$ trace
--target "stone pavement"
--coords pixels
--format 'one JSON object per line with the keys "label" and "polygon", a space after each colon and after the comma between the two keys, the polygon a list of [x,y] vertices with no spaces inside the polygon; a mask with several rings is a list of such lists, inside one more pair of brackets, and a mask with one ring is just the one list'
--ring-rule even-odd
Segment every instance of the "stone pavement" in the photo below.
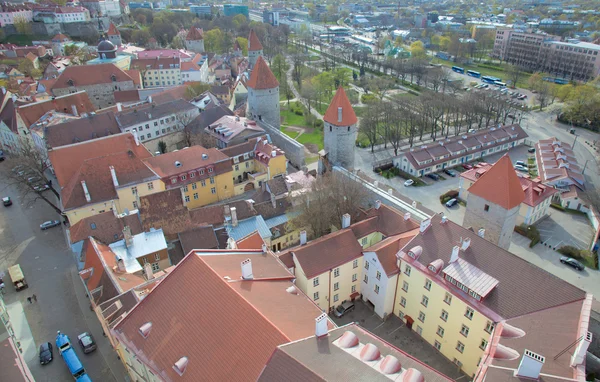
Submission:
{"label": "stone pavement", "polygon": [[10,319],[10,323],[13,329],[15,337],[19,343],[22,351],[23,357],[26,362],[29,362],[36,358],[37,354],[37,348],[21,302],[17,301],[6,305],[7,311]]}

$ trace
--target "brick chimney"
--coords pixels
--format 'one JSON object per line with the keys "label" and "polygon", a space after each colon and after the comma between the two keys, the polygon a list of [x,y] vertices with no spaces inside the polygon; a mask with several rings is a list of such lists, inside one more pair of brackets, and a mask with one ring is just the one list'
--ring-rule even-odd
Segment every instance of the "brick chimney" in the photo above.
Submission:
{"label": "brick chimney", "polygon": [[133,243],[133,239],[131,229],[129,226],[125,226],[123,229],[123,234],[125,242],[126,247],[129,248]]}

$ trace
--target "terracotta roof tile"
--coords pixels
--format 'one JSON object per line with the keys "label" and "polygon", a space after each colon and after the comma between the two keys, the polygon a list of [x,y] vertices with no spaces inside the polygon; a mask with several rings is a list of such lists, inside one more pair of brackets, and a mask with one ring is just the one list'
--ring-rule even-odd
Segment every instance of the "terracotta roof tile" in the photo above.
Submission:
{"label": "terracotta roof tile", "polygon": [[468,189],[469,193],[480,197],[505,209],[509,210],[521,204],[525,197],[521,184],[508,155],[505,154]]}
{"label": "terracotta roof tile", "polygon": [[204,226],[192,229],[178,234],[179,240],[182,246],[183,252],[187,255],[191,251],[195,249],[219,249],[219,243],[215,234],[213,226],[209,225],[210,226]]}
{"label": "terracotta roof tile", "polygon": [[194,26],[192,26],[187,34],[186,39],[187,40],[189,41],[194,40],[203,40],[203,29],[201,28],[197,28]]}
{"label": "terracotta roof tile", "polygon": [[170,241],[177,239],[177,234],[191,229],[198,226],[192,223],[188,210],[183,204],[183,202],[180,189],[174,189],[140,197],[140,217],[143,225],[143,229],[147,231],[151,228],[159,229],[162,228],[166,239]]}
{"label": "terracotta roof tile", "polygon": [[[83,269],[80,273],[81,278],[83,279],[89,291],[102,287],[102,294],[96,294],[92,293],[91,297],[94,301],[94,303],[99,304],[109,299],[116,297],[119,293],[118,286],[112,282],[110,276],[107,272],[101,253],[102,251],[111,252],[108,246],[98,242],[93,239],[85,239],[82,249],[82,253],[85,257],[85,261]],[[117,265],[115,260],[113,265]]]}
{"label": "terracotta roof tile", "polygon": [[24,105],[18,107],[18,113],[27,127],[29,127],[36,122],[46,113],[51,110],[69,113],[72,113],[72,106],[75,105],[79,114],[94,112],[95,109],[88,96],[85,91],[80,91],[78,92],[35,103]]}
{"label": "terracotta roof tile", "polygon": [[62,123],[48,126],[45,130],[45,137],[47,144],[52,148],[95,139],[111,135],[120,134],[121,132],[113,113],[104,113],[93,116],[89,115],[86,117],[72,120]]}
{"label": "terracotta roof tile", "polygon": [[403,214],[393,208],[383,204],[378,208],[380,209],[373,208],[367,211],[366,217],[378,217],[376,231],[382,233],[386,236],[390,236],[406,232],[418,227],[420,226],[412,219],[405,220]]}
{"label": "terracotta roof tile", "polygon": [[[52,88],[53,89],[69,88],[73,86],[77,87],[84,86],[88,86],[100,84],[108,84],[125,82],[134,80],[124,71],[112,63],[107,63],[103,64],[94,65],[92,71],[88,65],[74,66],[69,66],[60,74]],[[71,80],[74,85],[69,85]]]}
{"label": "terracotta roof tile", "polygon": [[165,57],[132,59],[131,61],[130,68],[142,71],[142,70],[151,69],[157,70],[160,69],[168,69],[172,66],[174,68],[176,64],[178,68],[182,60],[178,57],[172,57],[163,56]]}
{"label": "terracotta roof tile", "polygon": [[[214,166],[215,168],[213,175],[231,171],[231,159],[221,152],[214,148],[207,149],[201,146],[193,146],[188,148],[173,152],[166,153],[159,156],[149,158],[145,161],[149,167],[153,169],[160,177],[169,177],[189,171],[195,170],[209,166]],[[178,168],[175,164],[176,160],[181,164]],[[220,162],[226,162],[221,170]],[[206,158],[202,157],[207,154]]]}
{"label": "terracotta roof tile", "polygon": [[256,230],[255,232],[242,239],[237,242],[237,249],[246,249],[248,250],[253,249],[258,250],[262,249],[262,245],[265,244],[259,233]]}
{"label": "terracotta roof tile", "polygon": [[123,71],[133,80],[135,86],[139,88],[140,88],[142,83],[141,74],[139,70],[133,69]]}
{"label": "terracotta roof tile", "polygon": [[[356,115],[346,94],[344,89],[340,86],[337,91],[323,117],[324,121],[336,126],[347,126],[357,124],[357,119]],[[340,118],[339,108],[341,108],[341,121]]]}
{"label": "terracotta roof tile", "polygon": [[376,244],[370,247],[364,249],[364,252],[375,252],[380,263],[388,276],[391,276],[399,273],[399,269],[397,265],[398,260],[396,254],[420,232],[418,228],[408,232],[388,237]]}
{"label": "terracotta roof tile", "polygon": [[519,179],[521,183],[525,196],[524,203],[532,207],[534,207],[538,205],[560,191],[552,187],[546,186],[541,183],[539,178],[533,180],[520,176]]}
{"label": "terracotta roof tile", "polygon": [[109,26],[109,28],[107,32],[107,35],[115,35],[120,36],[120,33],[117,28],[113,22],[111,22]]}
{"label": "terracotta roof tile", "polygon": [[123,91],[115,91],[114,94],[115,102],[120,103],[138,102],[140,99],[138,90],[127,90]]}
{"label": "terracotta roof tile", "polygon": [[250,78],[247,83],[248,87],[256,90],[271,89],[278,87],[279,83],[269,67],[262,57],[261,55],[257,60],[255,65],[252,70]]}
{"label": "terracotta roof tile", "polygon": [[258,51],[263,50],[263,47],[254,29],[251,29],[249,33],[248,42],[248,50],[251,51]]}
{"label": "terracotta roof tile", "polygon": [[70,238],[71,243],[75,243],[92,236],[101,242],[108,245],[123,239],[123,227],[128,226],[131,230],[133,235],[143,232],[141,223],[138,214],[131,214],[121,218],[115,216],[114,211],[108,211],[103,213],[84,218],[69,228]]}

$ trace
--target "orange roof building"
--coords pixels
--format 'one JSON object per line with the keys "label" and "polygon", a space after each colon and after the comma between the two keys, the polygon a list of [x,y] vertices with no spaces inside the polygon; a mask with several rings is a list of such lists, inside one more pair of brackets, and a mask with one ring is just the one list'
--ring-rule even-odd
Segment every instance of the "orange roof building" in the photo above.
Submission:
{"label": "orange roof building", "polygon": [[278,128],[280,124],[279,91],[279,82],[265,61],[262,56],[258,56],[255,64],[252,68],[251,76],[246,85],[250,89],[247,100],[248,107],[246,116],[256,121],[264,121]]}
{"label": "orange roof building", "polygon": [[519,206],[525,199],[525,194],[520,181],[507,154],[506,154],[476,180],[473,185],[468,189],[467,206],[463,222],[463,227],[475,229],[481,236],[507,250],[510,245],[512,234],[519,211]]}
{"label": "orange roof building", "polygon": [[345,126],[357,124],[357,118],[343,87],[339,87],[326,112],[323,118],[324,121],[335,126]]}
{"label": "orange roof building", "polygon": [[185,41],[185,46],[187,50],[197,53],[204,53],[204,48],[203,29],[192,26],[187,34]]}
{"label": "orange roof building", "polygon": [[259,57],[256,62],[251,74],[249,81],[247,82],[247,86],[251,88],[256,90],[271,89],[279,87],[279,82],[263,58]]}
{"label": "orange roof building", "polygon": [[258,58],[263,56],[263,47],[258,37],[253,29],[251,29],[249,34],[248,41],[248,52],[249,68],[253,68],[257,62]]}
{"label": "orange roof building", "polygon": [[354,148],[358,131],[356,115],[348,98],[343,88],[339,87],[328,108],[323,118],[325,123],[324,132],[324,146],[326,162],[330,165],[335,166],[339,166],[351,169],[354,165]]}
{"label": "orange roof building", "polygon": [[186,39],[187,40],[203,40],[203,31],[201,28],[197,28],[193,26],[192,26],[187,34]]}
{"label": "orange roof building", "polygon": [[120,36],[120,33],[114,23],[111,22],[109,26],[109,28],[107,32],[107,35],[110,36],[116,35]]}

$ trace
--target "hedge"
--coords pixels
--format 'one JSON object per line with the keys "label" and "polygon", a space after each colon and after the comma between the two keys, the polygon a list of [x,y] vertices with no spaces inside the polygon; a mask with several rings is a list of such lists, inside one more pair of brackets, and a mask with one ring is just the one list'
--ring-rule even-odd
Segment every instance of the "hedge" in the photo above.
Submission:
{"label": "hedge", "polygon": [[450,190],[445,193],[441,195],[440,196],[440,200],[441,204],[445,204],[448,200],[455,198],[458,198],[459,194],[459,191],[457,190]]}
{"label": "hedge", "polygon": [[581,260],[589,267],[594,269],[598,269],[598,257],[597,253],[586,250],[583,250],[573,246],[561,246],[557,251],[562,254],[566,256]]}
{"label": "hedge", "polygon": [[522,224],[518,226],[515,226],[514,231],[530,239],[531,241],[529,247],[531,248],[535,246],[536,244],[540,242],[541,238],[538,228],[532,225],[528,226],[524,224]]}

